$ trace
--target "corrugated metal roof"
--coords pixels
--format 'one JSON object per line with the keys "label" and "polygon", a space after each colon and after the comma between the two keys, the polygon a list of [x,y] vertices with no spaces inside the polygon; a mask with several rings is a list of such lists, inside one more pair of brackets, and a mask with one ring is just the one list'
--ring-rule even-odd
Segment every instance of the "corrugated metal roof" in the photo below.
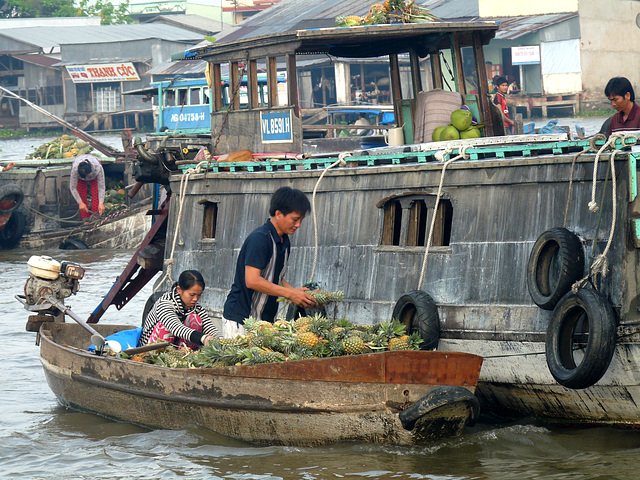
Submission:
{"label": "corrugated metal roof", "polygon": [[569,20],[578,16],[578,13],[568,13],[566,14],[542,15],[511,17],[497,18],[492,19],[500,22],[500,26],[495,38],[505,40],[512,40],[537,31],[550,26]]}
{"label": "corrugated metal roof", "polygon": [[225,28],[229,28],[230,24],[214,20],[210,18],[192,14],[187,14],[185,15],[159,15],[151,19],[144,22],[145,23],[164,24],[172,25],[190,30],[206,35],[210,35],[219,32]]}
{"label": "corrugated metal roof", "polygon": [[0,35],[31,45],[39,47],[46,51],[64,44],[80,44],[120,42],[158,38],[169,41],[188,42],[200,41],[202,36],[186,29],[164,24],[123,24],[121,25],[79,26],[71,28],[65,27],[30,27],[10,29],[1,31]]}
{"label": "corrugated metal roof", "polygon": [[442,19],[450,20],[479,19],[479,9],[478,0],[429,0],[425,1],[419,1],[418,4],[430,10],[435,15]]}
{"label": "corrugated metal roof", "polygon": [[222,31],[218,38],[225,41],[232,41],[239,38],[247,38],[268,35],[275,33],[316,28],[335,27],[335,17],[343,15],[365,15],[374,2],[370,0],[284,0],[266,10],[252,16],[240,23]]}
{"label": "corrugated metal roof", "polygon": [[[372,4],[372,0],[283,0],[276,5],[247,19],[239,24],[224,30],[217,36],[220,41],[229,41],[290,31],[331,27],[335,26],[335,17],[343,15],[365,15]],[[496,39],[514,39],[549,26],[575,17],[578,13],[492,18],[479,18],[478,0],[424,0],[415,2],[428,9],[435,15],[444,20],[470,21],[499,20],[501,24]]]}
{"label": "corrugated metal roof", "polygon": [[207,62],[203,60],[188,61],[182,60],[181,61],[165,62],[155,66],[146,72],[149,75],[170,75],[203,76],[206,68]]}
{"label": "corrugated metal roof", "polygon": [[13,55],[13,57],[24,62],[46,67],[51,67],[58,63],[61,59],[50,56],[38,54],[31,54],[27,55]]}

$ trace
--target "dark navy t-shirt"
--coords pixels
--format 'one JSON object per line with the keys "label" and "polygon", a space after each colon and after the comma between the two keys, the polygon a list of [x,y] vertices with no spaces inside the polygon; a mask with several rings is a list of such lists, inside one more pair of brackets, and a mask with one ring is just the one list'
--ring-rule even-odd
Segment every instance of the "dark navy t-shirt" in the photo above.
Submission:
{"label": "dark navy t-shirt", "polygon": [[257,319],[273,322],[278,308],[277,297],[264,294],[251,289],[247,288],[245,278],[245,266],[249,266],[259,269],[262,277],[275,284],[279,284],[285,273],[286,263],[290,249],[290,242],[287,234],[281,239],[272,223],[269,219],[265,224],[253,231],[246,239],[240,251],[236,266],[235,278],[229,294],[225,303],[223,313],[224,318],[243,324],[245,319],[251,316]]}

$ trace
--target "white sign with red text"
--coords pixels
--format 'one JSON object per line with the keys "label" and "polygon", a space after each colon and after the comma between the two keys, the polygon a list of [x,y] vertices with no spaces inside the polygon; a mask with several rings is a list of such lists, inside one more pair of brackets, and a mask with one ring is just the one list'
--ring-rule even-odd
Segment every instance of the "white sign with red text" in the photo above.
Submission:
{"label": "white sign with red text", "polygon": [[65,66],[71,78],[74,83],[87,83],[119,81],[136,81],[140,79],[133,64],[129,62],[122,63],[87,65]]}
{"label": "white sign with red text", "polygon": [[537,44],[533,46],[523,46],[511,47],[512,65],[517,65],[540,64],[540,48]]}

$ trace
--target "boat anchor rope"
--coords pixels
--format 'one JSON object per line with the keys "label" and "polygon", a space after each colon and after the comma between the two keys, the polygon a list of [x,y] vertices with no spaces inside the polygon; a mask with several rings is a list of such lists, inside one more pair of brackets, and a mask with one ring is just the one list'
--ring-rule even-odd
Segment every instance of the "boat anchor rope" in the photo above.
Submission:
{"label": "boat anchor rope", "polygon": [[422,264],[418,286],[418,290],[422,289],[427,260],[432,241],[436,218],[436,213],[440,202],[446,169],[448,165],[460,159],[469,159],[469,154],[465,153],[468,148],[474,148],[474,145],[467,145],[459,147],[459,154],[453,158],[449,158],[451,153],[453,152],[453,148],[447,145],[446,148],[435,153],[435,157],[438,161],[443,162],[443,166],[437,194],[434,207],[430,228]]}
{"label": "boat anchor rope", "polygon": [[[599,274],[605,277],[608,273],[608,264],[607,255],[612,242],[616,224],[617,211],[616,194],[617,189],[616,184],[615,157],[617,153],[621,152],[621,148],[616,148],[611,152],[609,160],[612,178],[612,220],[609,234],[606,246],[602,253],[593,261],[586,276],[573,284],[572,291],[574,294],[588,282],[589,278],[593,279],[592,284],[596,286],[595,278]],[[597,152],[594,161],[592,185],[592,193],[591,200],[588,205],[589,211],[596,213],[599,209],[598,205],[595,199],[596,191],[598,163],[600,155],[608,148],[614,147],[616,140],[621,140],[621,147],[626,146],[629,139],[633,139],[633,144],[637,143],[637,139],[635,136],[622,133],[614,133]]]}
{"label": "boat anchor rope", "polygon": [[181,178],[179,194],[179,206],[171,252],[169,258],[164,260],[164,266],[166,266],[166,271],[154,289],[152,293],[156,293],[166,280],[170,286],[173,282],[171,277],[172,273],[172,267],[177,263],[174,256],[176,246],[179,242],[180,246],[185,245],[180,236],[180,243],[178,240],[180,233],[180,228],[182,219],[183,209],[189,177],[193,174],[198,174],[203,172],[208,164],[208,161],[201,161],[193,168],[187,169]]}
{"label": "boat anchor rope", "polygon": [[344,160],[347,156],[351,156],[351,153],[347,152],[343,152],[339,154],[338,160],[324,169],[317,181],[314,187],[312,197],[312,209],[314,229],[314,260],[311,275],[308,283],[313,283],[317,263],[318,241],[318,236],[317,221],[315,203],[316,195],[319,184],[329,169],[339,166],[343,167],[346,166],[346,161]]}

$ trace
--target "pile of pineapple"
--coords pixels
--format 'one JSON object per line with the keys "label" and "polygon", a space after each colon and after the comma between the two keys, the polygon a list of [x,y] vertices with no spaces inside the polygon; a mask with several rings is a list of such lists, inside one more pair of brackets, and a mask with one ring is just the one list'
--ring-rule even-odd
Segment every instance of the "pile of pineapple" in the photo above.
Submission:
{"label": "pile of pineapple", "polygon": [[73,135],[64,134],[64,135],[43,144],[36,148],[34,152],[26,157],[28,159],[49,159],[74,158],[81,155],[90,153],[93,149],[88,142],[83,141]]}
{"label": "pile of pineapple", "polygon": [[248,318],[244,324],[247,334],[230,339],[220,338],[197,351],[169,347],[161,351],[156,351],[134,356],[132,360],[156,364],[173,368],[199,368],[222,367],[236,365],[248,365],[322,357],[362,354],[388,350],[418,350],[422,341],[417,333],[406,335],[406,326],[395,320],[374,325],[356,325],[345,319],[333,320],[320,315],[309,317],[301,317],[294,321],[279,320],[273,323]]}
{"label": "pile of pineapple", "polygon": [[336,22],[337,26],[344,27],[363,25],[373,25],[395,23],[420,23],[440,21],[441,19],[430,13],[428,9],[415,4],[415,0],[386,0],[381,4],[373,4],[370,8],[368,14],[360,17],[356,15],[340,16],[336,17]]}

